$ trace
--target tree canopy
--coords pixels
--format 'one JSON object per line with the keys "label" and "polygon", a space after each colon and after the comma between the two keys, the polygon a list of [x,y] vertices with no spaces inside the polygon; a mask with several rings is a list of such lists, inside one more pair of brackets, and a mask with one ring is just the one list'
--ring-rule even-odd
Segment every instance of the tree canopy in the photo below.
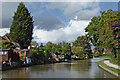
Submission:
{"label": "tree canopy", "polygon": [[76,56],[77,55],[82,58],[88,57],[88,59],[91,55],[91,46],[88,39],[84,36],[79,36],[73,43],[72,50],[72,54],[73,52]]}
{"label": "tree canopy", "polygon": [[22,2],[21,2],[18,7],[16,12],[15,13],[13,17],[13,21],[11,26],[10,29],[10,35],[9,33],[10,40],[16,43],[19,43],[21,49],[27,48],[29,46],[32,39],[33,29],[33,25],[32,16],[31,18],[30,14],[28,10]]}
{"label": "tree canopy", "polygon": [[16,47],[12,42],[4,41],[2,41],[2,48],[5,49],[15,49]]}
{"label": "tree canopy", "polygon": [[110,9],[107,12],[103,11],[101,11],[101,15],[96,17],[94,17],[92,18],[90,23],[89,24],[86,28],[86,30],[85,28],[86,32],[88,32],[87,36],[90,41],[91,39],[91,41],[96,48],[101,54],[103,50],[104,49],[111,50],[111,51],[113,55],[113,56],[112,60],[117,62],[118,61],[119,53],[118,51],[120,47],[120,39],[119,41],[120,35],[120,25],[119,21],[120,23],[119,13],[118,11],[114,11]]}

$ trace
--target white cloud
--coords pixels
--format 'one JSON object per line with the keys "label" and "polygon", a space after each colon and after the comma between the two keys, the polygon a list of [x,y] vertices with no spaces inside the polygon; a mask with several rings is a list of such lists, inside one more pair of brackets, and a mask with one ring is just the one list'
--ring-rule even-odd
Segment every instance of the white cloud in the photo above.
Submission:
{"label": "white cloud", "polygon": [[89,21],[81,20],[80,21],[76,20],[71,20],[68,24],[68,26],[66,27],[55,30],[49,31],[37,29],[38,26],[35,26],[34,29],[34,35],[33,33],[34,40],[35,40],[40,43],[42,42],[43,43],[47,43],[45,42],[51,41],[55,43],[61,42],[62,41],[71,42],[75,40],[78,36],[85,35],[86,33],[85,34],[85,29],[89,23]]}
{"label": "white cloud", "polygon": [[[45,6],[49,9],[55,10],[53,9],[60,9],[63,13],[64,15],[70,17],[70,18],[74,18],[76,14],[78,17],[78,19],[82,19],[86,20],[87,19],[88,20],[92,18],[94,16],[98,15],[98,14],[100,10],[99,2],[93,2],[95,1],[91,2],[75,2],[61,3],[52,3],[48,5]],[[90,0],[85,0],[88,1]]]}
{"label": "white cloud", "polygon": [[[35,39],[32,39],[40,43],[42,42],[43,43],[47,43],[48,41],[52,41],[53,43],[57,43],[62,41],[71,42],[75,40],[78,36],[85,35],[86,33],[85,34],[85,29],[89,23],[89,21],[81,20],[80,21],[76,19],[74,20],[70,20],[70,21],[66,27],[50,31],[40,29],[36,28],[40,26],[34,26],[33,34],[33,38]],[[0,28],[0,36],[2,36],[6,33],[9,33],[9,30],[11,29],[7,28]]]}
{"label": "white cloud", "polygon": [[0,36],[6,35],[5,34],[10,32],[10,29],[8,28],[0,28]]}

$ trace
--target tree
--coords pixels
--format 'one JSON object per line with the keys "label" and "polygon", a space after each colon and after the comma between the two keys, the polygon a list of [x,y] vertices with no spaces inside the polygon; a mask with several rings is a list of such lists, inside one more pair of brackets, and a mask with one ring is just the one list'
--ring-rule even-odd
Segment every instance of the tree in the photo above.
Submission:
{"label": "tree", "polygon": [[118,58],[120,55],[119,51],[117,50],[120,50],[120,39],[119,41],[120,35],[120,25],[119,21],[120,23],[119,12],[117,11],[112,11],[110,8],[107,12],[103,11],[101,11],[101,15],[96,17],[94,17],[92,18],[90,23],[86,28],[86,32],[88,32],[87,36],[89,40],[90,38],[91,40],[91,41],[96,48],[97,48],[100,53],[100,50],[102,54],[102,51],[104,48],[108,50],[111,50],[112,55],[111,60],[112,62],[117,63],[118,63],[120,59]]}
{"label": "tree", "polygon": [[22,2],[21,2],[18,7],[16,12],[15,13],[13,17],[13,21],[11,26],[10,29],[10,35],[9,33],[10,41],[11,39],[14,43],[15,42],[19,44],[21,49],[27,48],[29,46],[32,39],[33,29],[33,25],[32,16],[31,18],[30,14],[28,10]]}
{"label": "tree", "polygon": [[44,47],[42,42],[40,45],[40,47]]}
{"label": "tree", "polygon": [[67,43],[65,46],[64,44],[63,51],[65,55],[69,55],[70,57],[71,53],[71,47],[70,43]]}
{"label": "tree", "polygon": [[78,47],[72,46],[72,53],[73,53],[81,58],[85,57],[82,55],[84,54],[83,49],[84,51],[83,47]]}
{"label": "tree", "polygon": [[12,42],[4,41],[2,41],[2,48],[5,49],[15,49],[16,47]]}
{"label": "tree", "polygon": [[90,58],[91,54],[91,46],[88,39],[84,36],[79,36],[73,43],[72,49],[72,53],[74,53],[74,54],[79,56],[79,57],[83,58],[87,57]]}
{"label": "tree", "polygon": [[53,43],[51,42],[47,42],[45,47],[46,49],[46,51],[47,49],[50,54],[52,51]]}

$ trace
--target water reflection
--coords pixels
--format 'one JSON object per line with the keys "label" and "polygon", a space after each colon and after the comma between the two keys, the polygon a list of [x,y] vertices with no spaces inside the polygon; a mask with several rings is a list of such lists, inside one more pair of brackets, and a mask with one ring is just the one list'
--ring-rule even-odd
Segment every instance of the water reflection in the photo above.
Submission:
{"label": "water reflection", "polygon": [[27,69],[26,71],[26,68],[22,68],[22,69],[13,70],[5,71],[2,72],[2,77],[5,78],[25,78],[29,77],[26,73]]}
{"label": "water reflection", "polygon": [[102,69],[98,68],[97,63],[97,61],[104,59],[105,58],[93,58],[95,59],[85,60],[73,61],[70,63],[63,62],[63,63],[48,64],[44,65],[37,65],[29,67],[16,69],[16,70],[3,71],[3,78],[114,78],[114,76],[110,75],[112,74],[106,73],[107,72],[100,70]]}

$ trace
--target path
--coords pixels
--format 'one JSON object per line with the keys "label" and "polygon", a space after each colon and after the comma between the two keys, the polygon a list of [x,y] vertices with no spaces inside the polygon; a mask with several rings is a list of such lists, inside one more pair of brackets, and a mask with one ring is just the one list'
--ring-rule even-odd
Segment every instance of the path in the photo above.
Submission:
{"label": "path", "polygon": [[103,62],[105,63],[105,64],[109,66],[120,70],[120,66],[110,63],[108,60]]}

